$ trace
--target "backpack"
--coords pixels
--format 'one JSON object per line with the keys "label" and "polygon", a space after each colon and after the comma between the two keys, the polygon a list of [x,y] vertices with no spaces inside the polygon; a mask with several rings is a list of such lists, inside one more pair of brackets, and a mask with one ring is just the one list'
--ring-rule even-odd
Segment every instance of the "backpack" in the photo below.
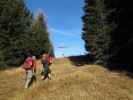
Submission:
{"label": "backpack", "polygon": [[23,69],[28,70],[28,69],[32,69],[33,64],[33,60],[32,57],[28,57],[25,61],[22,67]]}
{"label": "backpack", "polygon": [[52,56],[48,56],[47,60],[48,58],[48,63],[51,64],[52,64],[53,59]]}

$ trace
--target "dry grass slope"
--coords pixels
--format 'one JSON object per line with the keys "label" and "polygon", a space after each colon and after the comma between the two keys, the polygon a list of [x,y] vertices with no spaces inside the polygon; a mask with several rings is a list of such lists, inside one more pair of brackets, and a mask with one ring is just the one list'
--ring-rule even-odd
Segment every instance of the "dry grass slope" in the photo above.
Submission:
{"label": "dry grass slope", "polygon": [[[0,72],[0,100],[133,100],[133,80],[123,74],[122,74],[115,72],[111,72],[108,70],[102,67],[95,65],[86,65],[79,67],[77,67],[71,64],[71,62],[67,59],[61,59],[63,60],[58,59],[60,60],[55,60],[54,64],[51,66],[52,72],[52,80],[48,80],[42,81],[40,79],[40,67],[37,73],[37,82],[32,85],[29,89],[25,89],[23,88],[24,82],[24,75],[23,77],[24,72],[19,68],[20,69],[5,70],[7,71]],[[40,62],[38,60],[38,66],[40,66]]]}

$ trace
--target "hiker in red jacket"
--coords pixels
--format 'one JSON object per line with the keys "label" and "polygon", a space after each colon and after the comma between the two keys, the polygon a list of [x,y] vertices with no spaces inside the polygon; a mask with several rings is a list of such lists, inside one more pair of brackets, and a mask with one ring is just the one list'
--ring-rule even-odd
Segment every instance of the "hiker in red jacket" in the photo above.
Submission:
{"label": "hiker in red jacket", "polygon": [[22,67],[25,71],[26,72],[26,76],[25,89],[26,87],[27,89],[32,82],[34,78],[35,80],[36,66],[36,62],[35,57],[30,54],[29,53]]}

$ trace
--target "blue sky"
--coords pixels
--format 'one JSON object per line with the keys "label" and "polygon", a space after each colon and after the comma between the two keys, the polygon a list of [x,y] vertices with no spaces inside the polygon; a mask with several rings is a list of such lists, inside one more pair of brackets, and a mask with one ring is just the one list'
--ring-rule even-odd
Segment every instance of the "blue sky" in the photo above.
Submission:
{"label": "blue sky", "polygon": [[[63,56],[78,55],[82,54],[85,52],[84,47],[84,42],[81,38],[82,22],[81,18],[83,14],[82,8],[83,6],[83,0],[26,0],[26,3],[28,7],[34,14],[35,15],[40,8],[44,13],[46,17],[47,25],[49,29],[48,29],[50,34],[50,38],[53,44],[54,48],[55,56],[58,57],[62,57],[63,53],[65,55]],[[66,47],[63,49],[59,47],[61,47]]]}

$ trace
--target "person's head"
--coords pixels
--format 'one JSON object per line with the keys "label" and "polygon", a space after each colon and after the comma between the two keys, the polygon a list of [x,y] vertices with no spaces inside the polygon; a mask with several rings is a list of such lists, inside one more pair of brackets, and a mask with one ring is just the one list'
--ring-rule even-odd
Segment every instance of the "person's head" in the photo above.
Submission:
{"label": "person's head", "polygon": [[44,53],[42,56],[42,58],[46,58],[47,57],[47,53]]}
{"label": "person's head", "polygon": [[37,58],[35,56],[31,56],[33,57],[31,58],[35,60]]}

